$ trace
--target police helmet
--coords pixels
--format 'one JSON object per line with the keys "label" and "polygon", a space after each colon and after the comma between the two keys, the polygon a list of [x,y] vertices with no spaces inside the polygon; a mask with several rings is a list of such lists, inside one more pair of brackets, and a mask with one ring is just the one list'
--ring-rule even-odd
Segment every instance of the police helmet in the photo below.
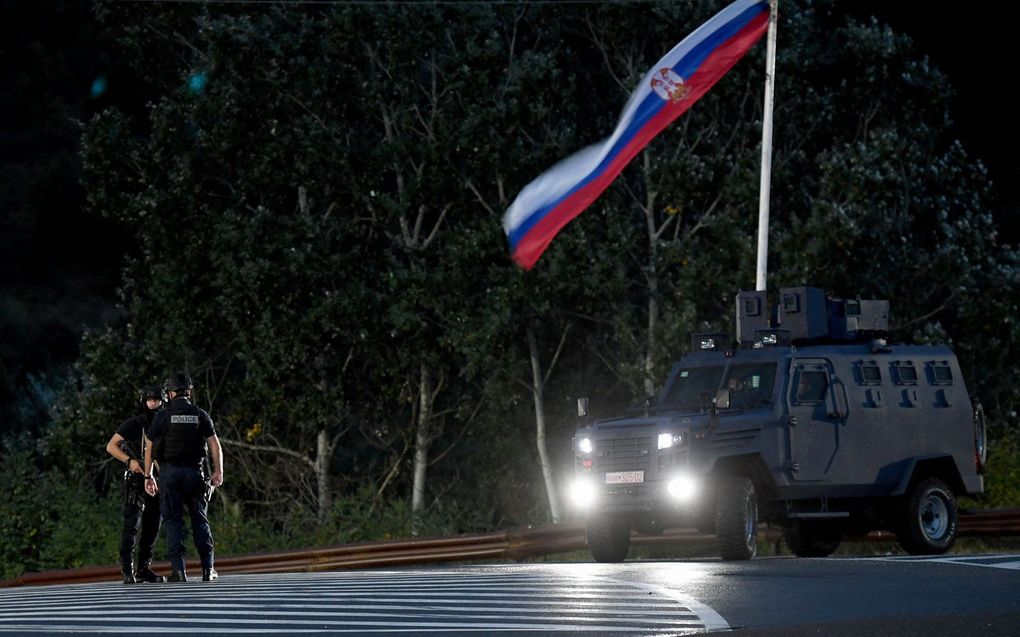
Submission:
{"label": "police helmet", "polygon": [[141,391],[140,396],[140,403],[145,405],[148,400],[152,399],[161,401],[165,401],[163,390],[163,388],[158,386],[150,386]]}
{"label": "police helmet", "polygon": [[165,382],[165,389],[168,391],[172,391],[178,393],[190,392],[193,388],[193,384],[190,376],[185,373],[181,372],[170,375]]}

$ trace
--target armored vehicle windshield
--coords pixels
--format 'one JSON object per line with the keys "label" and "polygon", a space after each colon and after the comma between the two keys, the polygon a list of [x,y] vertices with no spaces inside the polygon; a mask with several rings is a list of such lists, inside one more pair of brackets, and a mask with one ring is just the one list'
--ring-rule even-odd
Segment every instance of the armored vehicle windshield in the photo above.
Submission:
{"label": "armored vehicle windshield", "polygon": [[773,404],[773,394],[777,368],[777,364],[773,362],[757,362],[748,364],[736,364],[729,366],[727,370],[725,388],[730,390],[730,404],[731,408],[747,410]]}
{"label": "armored vehicle windshield", "polygon": [[672,407],[692,409],[702,409],[706,408],[722,381],[724,365],[682,368],[673,375],[672,383],[666,392],[663,403]]}
{"label": "armored vehicle windshield", "polygon": [[718,389],[725,388],[730,390],[730,408],[745,410],[752,409],[772,404],[777,368],[776,362],[755,362],[727,365],[714,365],[690,367],[682,367],[675,373],[662,401],[663,406],[680,409],[705,410]]}

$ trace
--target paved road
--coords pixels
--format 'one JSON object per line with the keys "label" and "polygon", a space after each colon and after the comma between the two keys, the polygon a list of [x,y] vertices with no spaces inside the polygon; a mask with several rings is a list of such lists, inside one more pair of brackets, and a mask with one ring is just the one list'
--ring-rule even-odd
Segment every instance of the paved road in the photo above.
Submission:
{"label": "paved road", "polygon": [[675,587],[717,611],[739,635],[797,637],[803,635],[870,637],[893,635],[899,637],[926,636],[1020,635],[1020,555],[974,556],[797,559],[793,558],[756,559],[748,563],[696,562],[633,564],[629,576],[651,583]]}
{"label": "paved road", "polygon": [[136,633],[143,625],[154,634],[264,633],[287,634],[322,633],[545,634],[568,632],[608,635],[675,635],[732,630],[740,635],[927,635],[1020,634],[1020,555],[929,558],[802,559],[766,558],[738,564],[716,561],[642,562],[608,565],[583,563],[474,566],[277,575],[226,575],[217,582],[126,586],[116,582],[0,590],[0,633]]}

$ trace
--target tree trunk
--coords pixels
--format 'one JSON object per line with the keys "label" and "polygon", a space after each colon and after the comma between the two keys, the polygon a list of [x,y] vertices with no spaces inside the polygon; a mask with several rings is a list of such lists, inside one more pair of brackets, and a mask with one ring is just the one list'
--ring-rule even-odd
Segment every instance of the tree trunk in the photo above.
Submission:
{"label": "tree trunk", "polygon": [[547,449],[545,424],[543,391],[544,381],[540,368],[539,353],[533,328],[529,326],[527,332],[533,378],[533,393],[536,422],[536,441],[552,519],[555,524],[561,520],[561,515],[557,492],[551,463]]}
{"label": "tree trunk", "polygon": [[645,396],[652,396],[655,390],[654,377],[654,354],[656,346],[656,334],[659,310],[657,301],[658,285],[653,254],[650,258],[649,269],[649,290],[646,352],[644,366],[644,390]]}
{"label": "tree trunk", "polygon": [[647,194],[644,210],[648,235],[648,259],[646,271],[648,290],[648,308],[646,346],[644,366],[644,391],[646,396],[652,396],[655,388],[654,370],[656,347],[656,335],[659,316],[658,296],[659,290],[657,275],[657,249],[659,232],[656,227],[655,214],[655,201],[658,195],[651,187],[651,167],[648,151],[644,156],[644,166],[646,189]]}
{"label": "tree trunk", "polygon": [[412,513],[418,514],[424,505],[426,481],[426,471],[428,463],[428,454],[431,436],[429,427],[431,416],[431,402],[432,390],[430,373],[426,366],[422,364],[420,374],[419,405],[415,441],[413,476]]}
{"label": "tree trunk", "polygon": [[320,524],[325,523],[332,504],[329,480],[329,467],[332,457],[332,447],[327,430],[323,429],[317,433],[317,445],[315,467],[318,496],[318,520]]}

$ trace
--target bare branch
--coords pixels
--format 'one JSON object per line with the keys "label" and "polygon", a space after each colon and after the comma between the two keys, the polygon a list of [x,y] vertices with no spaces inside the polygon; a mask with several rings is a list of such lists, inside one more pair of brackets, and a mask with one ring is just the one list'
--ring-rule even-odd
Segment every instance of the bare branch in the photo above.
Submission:
{"label": "bare branch", "polygon": [[381,499],[384,492],[390,481],[395,477],[404,458],[410,448],[409,442],[405,442],[404,448],[397,457],[384,479],[382,483],[376,491],[376,500]]}
{"label": "bare branch", "polygon": [[304,455],[291,449],[280,446],[272,445],[257,445],[241,441],[225,438],[220,441],[225,445],[236,447],[254,451],[264,452],[287,456],[298,460],[307,466],[314,470],[316,463]]}
{"label": "bare branch", "polygon": [[672,222],[676,220],[679,215],[674,214],[672,215],[668,215],[665,220],[659,228],[655,230],[652,237],[653,241],[658,241],[662,235]]}
{"label": "bare branch", "polygon": [[464,422],[465,426],[463,430],[451,444],[443,451],[434,457],[429,463],[430,466],[436,464],[456,447],[472,430],[471,426],[485,401],[483,396],[478,402],[469,418]]}
{"label": "bare branch", "polygon": [[433,228],[428,236],[422,244],[422,249],[427,249],[436,237],[441,225],[445,218],[447,212],[453,204],[447,203],[443,208]]}
{"label": "bare branch", "polygon": [[945,300],[940,305],[930,312],[912,319],[904,323],[900,327],[901,329],[914,324],[925,321],[933,316],[946,309],[957,293],[954,289]]}
{"label": "bare branch", "polygon": [[465,181],[466,187],[474,194],[479,204],[482,205],[484,209],[494,216],[498,216],[498,214],[486,201],[470,179]]}
{"label": "bare branch", "polygon": [[542,382],[542,386],[546,385],[552,372],[556,365],[569,332],[573,324],[568,323],[564,329],[553,357],[548,367]]}
{"label": "bare branch", "polygon": [[[324,120],[302,101],[290,92],[284,92],[284,95],[303,110],[306,114],[310,116],[329,137],[340,146],[344,145],[343,140],[336,136],[333,131]],[[274,86],[278,86],[273,82]]]}
{"label": "bare branch", "polygon": [[629,88],[622,79],[614,71],[608,52],[608,48],[606,44],[599,35],[600,31],[596,29],[590,17],[586,16],[585,23],[588,27],[591,41],[598,47],[599,51],[602,55],[605,67],[608,72],[613,79],[625,92],[629,92]]}
{"label": "bare branch", "polygon": [[335,449],[340,439],[345,435],[351,430],[352,426],[348,425],[335,434],[331,440],[330,445],[330,452]]}
{"label": "bare branch", "polygon": [[707,210],[703,212],[695,225],[691,229],[684,233],[684,237],[682,243],[686,243],[690,239],[701,229],[706,226],[708,221],[710,220],[723,196],[722,192],[720,192],[709,206]]}
{"label": "bare branch", "polygon": [[605,366],[606,366],[607,370],[615,376],[619,382],[625,382],[625,379],[618,372],[615,365],[606,359],[602,352],[595,350],[596,355]]}
{"label": "bare branch", "polygon": [[352,359],[354,354],[355,346],[352,345],[344,362],[341,369],[341,374],[345,373]]}
{"label": "bare branch", "polygon": [[413,229],[411,232],[411,244],[409,247],[417,248],[419,244],[419,239],[423,220],[427,209],[424,204],[419,204],[417,213]]}

